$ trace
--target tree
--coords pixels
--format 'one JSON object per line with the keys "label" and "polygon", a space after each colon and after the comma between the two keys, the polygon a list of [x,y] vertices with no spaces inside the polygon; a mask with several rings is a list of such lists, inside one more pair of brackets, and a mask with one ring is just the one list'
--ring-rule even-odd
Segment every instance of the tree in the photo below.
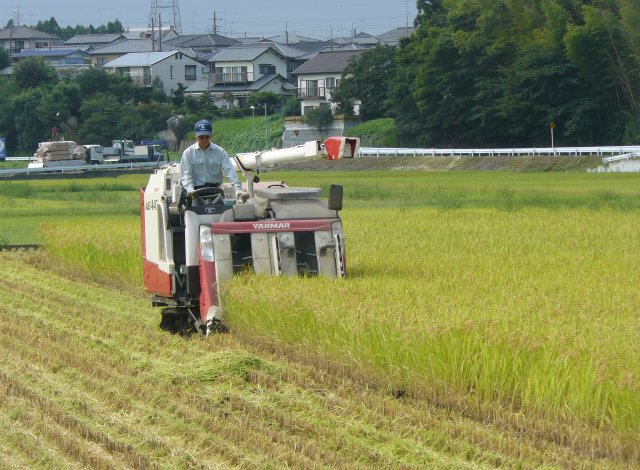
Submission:
{"label": "tree", "polygon": [[39,142],[49,139],[51,126],[49,122],[44,123],[42,117],[38,115],[37,108],[44,95],[43,89],[37,88],[23,90],[23,91],[13,98],[13,113],[15,129],[17,136],[17,147],[23,150],[34,152]]}
{"label": "tree", "polygon": [[185,92],[186,88],[180,81],[177,85],[177,89],[173,91],[173,95],[171,99],[174,106],[179,107],[180,107],[184,104],[185,98]]}
{"label": "tree", "polygon": [[116,18],[114,22],[108,22],[106,28],[108,33],[112,34],[117,33],[121,33],[125,30],[124,29],[120,21]]}
{"label": "tree", "polygon": [[2,69],[10,65],[10,60],[8,52],[0,45],[0,69]]}
{"label": "tree", "polygon": [[322,140],[324,137],[324,133],[329,126],[333,121],[333,115],[330,106],[319,106],[321,107],[314,108],[305,112],[304,119],[307,124],[319,131]]}
{"label": "tree", "polygon": [[247,100],[247,105],[250,106],[260,107],[264,107],[265,103],[267,104],[267,109],[272,108],[280,104],[282,99],[281,96],[276,94],[272,92],[253,92],[248,95]]}
{"label": "tree", "polygon": [[58,79],[54,69],[49,65],[45,63],[42,57],[28,57],[18,62],[14,68],[13,78],[18,87],[22,89],[35,88],[56,83]]}
{"label": "tree", "polygon": [[286,99],[283,104],[280,110],[280,113],[285,116],[301,116],[301,106],[299,101],[296,97],[292,96]]}
{"label": "tree", "polygon": [[40,20],[35,27],[35,29],[52,35],[60,37],[62,32],[62,31],[55,18],[52,17],[48,20],[43,20],[45,21]]}
{"label": "tree", "polygon": [[332,101],[337,102],[340,114],[352,114],[353,104],[360,101],[360,115],[365,120],[388,116],[390,112],[387,101],[389,88],[397,72],[396,47],[387,45],[377,45],[376,47],[363,53],[359,56],[351,59],[343,71],[341,81],[337,88],[332,91]]}
{"label": "tree", "polygon": [[80,87],[76,83],[70,82],[59,82],[48,91],[41,99],[36,109],[40,120],[45,128],[58,127],[65,135],[69,140],[80,140],[77,134],[78,126],[78,118],[82,101],[82,96]]}

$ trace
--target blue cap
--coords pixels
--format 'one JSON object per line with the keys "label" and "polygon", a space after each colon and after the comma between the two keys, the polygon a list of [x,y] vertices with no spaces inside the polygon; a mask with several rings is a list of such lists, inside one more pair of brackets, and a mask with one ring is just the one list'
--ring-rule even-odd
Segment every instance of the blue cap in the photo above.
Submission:
{"label": "blue cap", "polygon": [[195,124],[194,131],[196,136],[205,135],[211,135],[212,133],[212,128],[211,123],[207,120],[200,120]]}

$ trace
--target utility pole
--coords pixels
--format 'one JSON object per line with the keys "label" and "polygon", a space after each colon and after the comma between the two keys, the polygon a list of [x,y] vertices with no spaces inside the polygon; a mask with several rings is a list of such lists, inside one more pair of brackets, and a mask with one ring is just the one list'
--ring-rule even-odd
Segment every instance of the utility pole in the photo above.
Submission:
{"label": "utility pole", "polygon": [[265,150],[268,150],[269,146],[268,134],[268,130],[267,111],[267,102],[264,103],[265,115]]}
{"label": "utility pole", "polygon": [[253,105],[250,106],[250,107],[252,111],[252,124],[253,144],[253,151],[256,151],[255,138],[255,111],[256,107]]}
{"label": "utility pole", "polygon": [[215,10],[212,18],[209,19],[212,20],[212,31],[214,34],[218,34],[218,30],[217,25],[220,20],[221,22],[221,19],[217,17],[217,13]]}

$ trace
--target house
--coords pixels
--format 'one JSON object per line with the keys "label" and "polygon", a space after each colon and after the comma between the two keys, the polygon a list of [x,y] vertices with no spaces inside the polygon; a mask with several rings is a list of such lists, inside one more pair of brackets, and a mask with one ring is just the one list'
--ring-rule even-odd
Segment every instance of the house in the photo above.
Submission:
{"label": "house", "polygon": [[255,92],[272,92],[280,95],[293,96],[296,87],[287,80],[296,58],[304,53],[300,50],[275,43],[261,43],[241,44],[229,47],[218,52],[209,61],[208,84],[197,83],[188,89],[186,93],[196,95],[207,91],[213,96],[215,104],[220,107],[243,106],[249,94]]}
{"label": "house", "polygon": [[234,45],[239,44],[238,40],[211,33],[209,34],[197,34],[179,36],[174,38],[163,41],[163,45],[169,48],[189,48],[198,54],[198,57],[205,54],[209,54]]}
{"label": "house", "polygon": [[23,59],[29,57],[42,57],[47,64],[54,66],[61,65],[79,65],[88,64],[90,57],[88,53],[84,52],[77,48],[64,48],[62,49],[56,48],[51,49],[25,50],[17,53],[13,53],[11,56],[13,62],[18,62]]}
{"label": "house", "polygon": [[170,96],[178,87],[178,83],[182,83],[186,87],[199,80],[203,80],[205,69],[202,64],[195,60],[193,56],[181,51],[166,51],[164,52],[152,52],[130,53],[104,64],[103,67],[112,73],[118,73],[130,78],[134,84],[142,86],[150,86],[156,77],[162,81],[164,92]]}
{"label": "house", "polygon": [[124,35],[117,33],[113,33],[111,34],[86,34],[76,35],[65,41],[66,46],[78,48],[83,50],[94,49],[98,47],[104,46],[126,39]]}
{"label": "house", "polygon": [[64,44],[60,39],[55,36],[24,26],[12,26],[0,31],[0,45],[11,55],[14,53],[19,53],[25,50],[44,49]]}
{"label": "house", "polygon": [[130,53],[135,53],[154,52],[154,42],[150,39],[125,39],[108,44],[103,46],[97,47],[89,51],[92,65],[97,66],[102,66],[111,61]]}
{"label": "house", "polygon": [[[301,114],[304,115],[306,111],[321,106],[331,106],[333,111],[337,105],[331,102],[331,90],[339,84],[342,77],[342,72],[351,59],[363,53],[367,49],[351,49],[347,50],[321,51],[298,68],[292,72],[297,78],[297,95],[301,102]],[[358,114],[357,105],[354,113]]]}
{"label": "house", "polygon": [[367,33],[362,32],[348,37],[338,37],[333,39],[333,43],[337,45],[355,44],[366,47],[373,47],[381,42],[377,38]]}
{"label": "house", "polygon": [[383,44],[390,45],[398,45],[401,39],[405,37],[410,37],[416,29],[413,27],[398,27],[377,36],[376,37],[378,41]]}

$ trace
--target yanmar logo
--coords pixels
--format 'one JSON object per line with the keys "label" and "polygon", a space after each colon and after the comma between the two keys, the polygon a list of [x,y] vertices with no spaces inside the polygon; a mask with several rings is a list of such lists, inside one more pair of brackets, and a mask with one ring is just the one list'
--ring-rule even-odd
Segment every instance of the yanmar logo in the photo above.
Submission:
{"label": "yanmar logo", "polygon": [[290,223],[286,222],[281,222],[277,223],[254,223],[252,224],[254,229],[258,230],[279,229],[286,229],[290,228]]}

